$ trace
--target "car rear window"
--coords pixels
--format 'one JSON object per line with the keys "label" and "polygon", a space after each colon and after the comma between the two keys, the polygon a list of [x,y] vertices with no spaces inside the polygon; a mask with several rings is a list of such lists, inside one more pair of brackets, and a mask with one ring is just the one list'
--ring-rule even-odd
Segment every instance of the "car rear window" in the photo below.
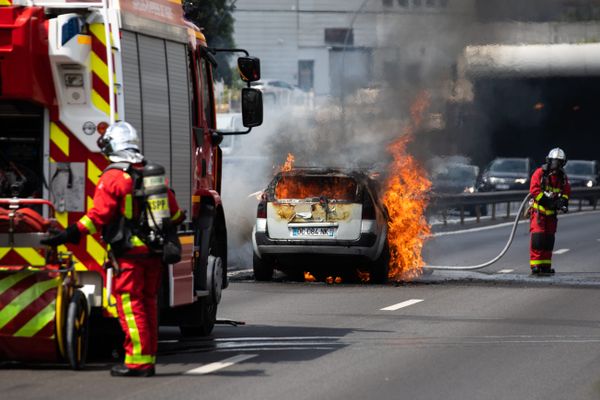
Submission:
{"label": "car rear window", "polygon": [[527,172],[527,162],[524,160],[499,159],[493,162],[490,169],[491,172],[515,172],[513,173]]}
{"label": "car rear window", "polygon": [[357,184],[355,180],[349,177],[315,176],[283,176],[277,183],[275,189],[275,198],[279,200],[288,199],[309,199],[325,197],[329,200],[348,201],[354,201],[357,194]]}

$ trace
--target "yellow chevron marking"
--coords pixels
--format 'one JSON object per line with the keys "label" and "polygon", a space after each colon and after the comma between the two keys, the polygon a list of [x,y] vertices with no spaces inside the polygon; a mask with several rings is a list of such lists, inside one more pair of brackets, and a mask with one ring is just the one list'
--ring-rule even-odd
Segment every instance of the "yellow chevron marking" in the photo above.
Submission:
{"label": "yellow chevron marking", "polygon": [[[97,185],[100,178],[100,176],[102,172],[90,159],[88,159],[87,168],[87,175],[89,180],[95,185]],[[89,205],[89,199],[88,201],[88,207]]]}
{"label": "yellow chevron marking", "polygon": [[180,0],[167,0],[170,2],[178,5],[182,5],[182,1]]}
{"label": "yellow chevron marking", "polygon": [[39,282],[31,286],[27,289],[23,291],[0,311],[0,329],[3,327],[22,311],[47,291],[58,286],[60,282],[59,278],[55,278],[48,280]]}
{"label": "yellow chevron marking", "polygon": [[106,48],[105,33],[104,25],[100,23],[90,24],[89,27],[90,31],[96,39],[98,39]]}
{"label": "yellow chevron marking", "polygon": [[0,6],[11,6],[12,4],[10,0],[0,0]]}
{"label": "yellow chevron marking", "polygon": [[108,66],[100,58],[100,57],[93,52],[90,52],[90,58],[91,68],[94,73],[109,87]]}
{"label": "yellow chevron marking", "polygon": [[5,291],[24,279],[32,275],[32,272],[27,271],[23,272],[19,272],[13,273],[0,280],[0,294],[5,292]]}
{"label": "yellow chevron marking", "polygon": [[2,259],[11,249],[12,248],[0,248],[0,259]]}
{"label": "yellow chevron marking", "polygon": [[48,323],[54,319],[55,315],[55,299],[44,308],[40,311],[14,334],[15,337],[32,337],[45,327]]}
{"label": "yellow chevron marking", "polygon": [[55,123],[51,123],[50,130],[50,137],[51,141],[55,143],[66,156],[69,156],[69,138]]}
{"label": "yellow chevron marking", "polygon": [[66,212],[61,212],[63,213],[56,212],[55,215],[55,217],[57,221],[63,228],[66,228],[68,225],[68,213]]}
{"label": "yellow chevron marking", "polygon": [[32,266],[45,266],[46,264],[45,260],[35,249],[31,248],[14,248],[15,251]]}
{"label": "yellow chevron marking", "polygon": [[91,96],[93,105],[98,109],[108,115],[110,114],[110,107],[108,103],[94,90],[92,88],[92,92]]}
{"label": "yellow chevron marking", "polygon": [[92,236],[88,234],[86,244],[86,250],[91,257],[95,260],[98,265],[102,266],[106,257],[106,251],[102,245]]}
{"label": "yellow chevron marking", "polygon": [[89,196],[87,196],[87,209],[88,211],[93,208],[94,204],[93,198]]}

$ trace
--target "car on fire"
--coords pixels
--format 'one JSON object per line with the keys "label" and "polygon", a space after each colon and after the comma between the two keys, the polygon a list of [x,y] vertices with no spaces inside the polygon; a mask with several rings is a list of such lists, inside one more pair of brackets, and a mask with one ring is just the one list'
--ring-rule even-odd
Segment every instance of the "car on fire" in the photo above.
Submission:
{"label": "car on fire", "polygon": [[262,195],[257,211],[257,217],[252,236],[254,254],[253,265],[255,279],[262,281],[271,280],[275,269],[293,273],[301,271],[306,265],[323,270],[332,267],[348,271],[365,266],[370,273],[370,281],[374,283],[385,283],[388,274],[389,252],[387,241],[387,225],[388,215],[380,196],[379,184],[369,173],[361,170],[324,169],[316,168],[295,168],[289,171],[276,174]]}

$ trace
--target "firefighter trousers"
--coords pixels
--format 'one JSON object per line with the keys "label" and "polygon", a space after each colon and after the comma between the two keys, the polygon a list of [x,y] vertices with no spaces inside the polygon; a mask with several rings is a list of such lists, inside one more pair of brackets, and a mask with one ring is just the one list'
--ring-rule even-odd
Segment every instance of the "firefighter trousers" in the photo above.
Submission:
{"label": "firefighter trousers", "polygon": [[144,369],[152,367],[155,363],[158,341],[157,297],[161,276],[162,263],[160,257],[141,257],[137,258],[118,258],[120,273],[115,279],[114,286],[118,314],[121,326],[125,336],[124,346],[125,354],[125,365],[132,369]]}
{"label": "firefighter trousers", "polygon": [[531,235],[530,246],[530,267],[551,268],[552,260],[552,252],[554,247],[555,235],[557,228],[557,219],[556,215],[544,215],[537,211],[531,212],[530,223],[530,231]]}

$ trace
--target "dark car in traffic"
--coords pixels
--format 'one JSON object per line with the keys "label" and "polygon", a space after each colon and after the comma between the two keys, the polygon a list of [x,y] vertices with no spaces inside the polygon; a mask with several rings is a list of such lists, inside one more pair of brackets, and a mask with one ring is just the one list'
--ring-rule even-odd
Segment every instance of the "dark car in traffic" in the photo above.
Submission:
{"label": "dark car in traffic", "polygon": [[477,186],[478,191],[491,191],[514,190],[529,190],[530,179],[535,167],[531,158],[496,158],[486,167],[482,173]]}
{"label": "dark car in traffic", "polygon": [[599,177],[599,173],[598,162],[594,160],[569,160],[565,166],[564,169],[568,177],[570,183],[572,187],[593,187],[598,185],[600,180]]}

